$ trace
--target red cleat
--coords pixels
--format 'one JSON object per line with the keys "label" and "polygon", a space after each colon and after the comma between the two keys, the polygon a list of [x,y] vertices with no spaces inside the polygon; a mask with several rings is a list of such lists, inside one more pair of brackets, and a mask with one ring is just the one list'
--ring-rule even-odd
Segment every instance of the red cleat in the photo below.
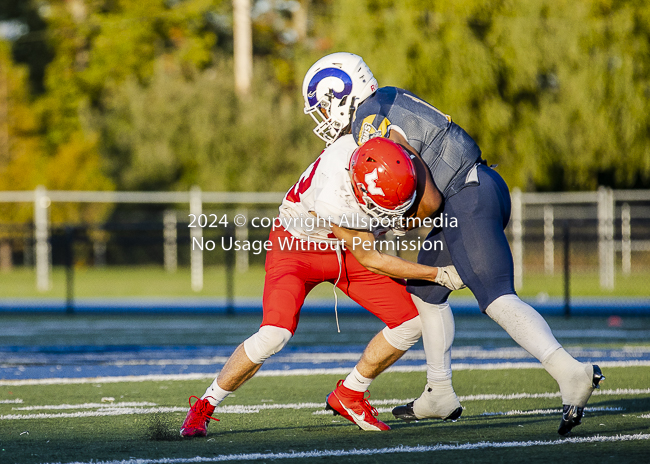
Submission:
{"label": "red cleat", "polygon": [[[189,399],[190,408],[180,430],[180,435],[184,437],[205,437],[207,434],[207,426],[211,418],[212,419],[219,422],[219,419],[214,418],[210,415],[215,411],[215,406],[211,405],[207,399],[200,399],[195,396],[191,396]],[[191,399],[195,397],[197,401],[192,406]]]}
{"label": "red cleat", "polygon": [[390,430],[389,426],[376,418],[378,412],[368,401],[369,396],[365,398],[365,393],[357,392],[349,389],[343,386],[343,380],[339,380],[337,384],[337,388],[326,397],[326,409],[334,411],[334,415],[340,415],[358,425],[362,430],[371,431],[379,431]]}

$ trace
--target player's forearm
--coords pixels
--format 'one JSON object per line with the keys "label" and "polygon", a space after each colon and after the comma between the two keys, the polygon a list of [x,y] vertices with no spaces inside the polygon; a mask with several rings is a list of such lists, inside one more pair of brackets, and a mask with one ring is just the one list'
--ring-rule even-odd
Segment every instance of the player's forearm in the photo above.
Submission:
{"label": "player's forearm", "polygon": [[372,272],[394,278],[407,279],[413,279],[435,281],[438,272],[438,268],[415,263],[393,256],[384,254],[377,251],[372,251],[361,254],[358,257],[353,251],[352,253],[362,265]]}

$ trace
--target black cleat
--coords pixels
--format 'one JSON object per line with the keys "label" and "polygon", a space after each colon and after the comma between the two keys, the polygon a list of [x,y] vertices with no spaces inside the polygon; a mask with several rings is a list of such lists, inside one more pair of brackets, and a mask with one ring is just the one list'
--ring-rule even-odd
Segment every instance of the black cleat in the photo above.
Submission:
{"label": "black cleat", "polygon": [[563,411],[561,423],[558,432],[560,435],[565,436],[569,434],[573,427],[580,425],[583,414],[584,408],[579,407],[571,405],[563,405]]}
{"label": "black cleat", "polygon": [[413,411],[413,400],[411,402],[405,405],[395,407],[392,411],[392,413],[396,419],[400,419],[406,421],[407,423],[418,419]]}
{"label": "black cleat", "polygon": [[[413,406],[414,402],[412,401],[406,405],[402,406],[395,407],[392,411],[392,413],[396,419],[400,419],[408,422],[420,420],[418,419],[413,410]],[[450,420],[455,422],[462,414],[463,407],[459,407],[454,410],[446,417],[441,419],[444,421]]]}
{"label": "black cleat", "polygon": [[[567,436],[573,428],[581,424],[581,420],[583,416],[584,408],[573,405],[563,405],[563,410],[562,419],[557,433],[563,436]],[[599,366],[593,364],[593,374],[592,385],[593,389],[599,388],[599,383],[605,379]]]}
{"label": "black cleat", "polygon": [[327,411],[331,411],[333,412],[333,416],[339,416],[340,414],[340,413],[330,406],[328,400],[331,393],[326,396],[326,400],[325,409]]}
{"label": "black cleat", "polygon": [[445,418],[443,418],[443,421],[451,420],[453,422],[457,421],[460,417],[462,415],[463,407],[459,407],[453,411],[452,412],[452,413]]}

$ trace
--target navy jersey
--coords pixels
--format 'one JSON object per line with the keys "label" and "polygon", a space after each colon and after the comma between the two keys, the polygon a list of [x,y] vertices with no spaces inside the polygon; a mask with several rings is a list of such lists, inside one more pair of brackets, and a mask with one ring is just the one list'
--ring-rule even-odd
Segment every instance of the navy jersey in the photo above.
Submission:
{"label": "navy jersey", "polygon": [[435,184],[445,199],[457,192],[471,168],[480,160],[481,152],[474,140],[460,127],[451,121],[450,117],[408,91],[393,87],[382,87],[374,94],[365,100],[358,108],[351,126],[351,131],[358,145],[376,136],[386,136],[390,126],[398,126],[406,136],[408,142],[421,156],[430,169]]}

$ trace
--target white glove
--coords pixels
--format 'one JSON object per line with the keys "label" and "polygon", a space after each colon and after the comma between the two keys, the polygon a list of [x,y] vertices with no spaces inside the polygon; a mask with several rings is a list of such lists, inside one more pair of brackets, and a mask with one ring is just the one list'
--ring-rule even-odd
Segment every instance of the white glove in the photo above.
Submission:
{"label": "white glove", "polygon": [[452,290],[456,290],[461,289],[466,287],[458,273],[456,269],[453,265],[442,267],[438,267],[437,270],[438,270],[437,275],[434,281],[436,283]]}

